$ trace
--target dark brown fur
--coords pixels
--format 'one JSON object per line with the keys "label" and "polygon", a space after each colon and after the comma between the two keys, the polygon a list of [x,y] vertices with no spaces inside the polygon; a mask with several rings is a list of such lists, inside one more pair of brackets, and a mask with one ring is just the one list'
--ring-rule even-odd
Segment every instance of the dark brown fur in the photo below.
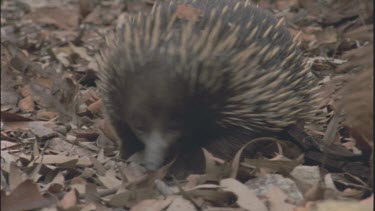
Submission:
{"label": "dark brown fur", "polygon": [[[274,135],[299,119],[309,120],[314,112],[314,97],[311,91],[314,85],[308,66],[291,35],[271,14],[261,9],[246,5],[243,1],[207,0],[169,1],[157,4],[151,15],[140,15],[126,22],[122,31],[113,39],[108,42],[108,48],[103,52],[100,63],[102,70],[100,77],[103,97],[108,115],[122,142],[121,150],[124,158],[145,147],[145,163],[151,170],[159,167],[168,154],[180,152],[187,161],[191,152],[198,152],[199,147],[204,147],[221,158],[231,159],[236,151],[244,144],[260,134]],[[197,22],[175,18],[176,10],[180,4],[196,7],[201,13]]]}

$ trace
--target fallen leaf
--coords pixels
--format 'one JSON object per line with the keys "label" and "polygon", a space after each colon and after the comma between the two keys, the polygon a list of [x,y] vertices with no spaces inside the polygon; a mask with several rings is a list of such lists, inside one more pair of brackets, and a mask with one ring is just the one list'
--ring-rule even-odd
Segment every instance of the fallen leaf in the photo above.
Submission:
{"label": "fallen leaf", "polygon": [[288,173],[292,171],[295,167],[301,164],[297,161],[291,160],[269,160],[249,159],[245,159],[245,161],[242,165],[254,167],[259,168],[266,168],[270,169],[275,172]]}
{"label": "fallen leaf", "polygon": [[97,2],[90,0],[79,0],[79,7],[80,17],[81,19],[85,18],[88,14],[90,14],[95,7],[97,3]]}
{"label": "fallen leaf", "polygon": [[297,182],[302,183],[306,186],[311,187],[317,185],[322,179],[320,170],[318,166],[302,166],[302,165],[294,168],[290,173],[291,177],[299,181]]}
{"label": "fallen leaf", "polygon": [[27,113],[29,112],[33,112],[35,109],[35,105],[34,100],[32,96],[28,96],[22,99],[18,102],[18,106],[22,111]]}
{"label": "fallen leaf", "polygon": [[268,210],[264,203],[258,198],[254,192],[243,184],[236,180],[231,178],[227,178],[229,179],[224,179],[220,181],[220,184],[223,188],[223,190],[230,191],[236,194],[238,198],[236,202],[239,206],[245,209],[250,210],[264,211],[268,211]]}
{"label": "fallen leaf", "polygon": [[319,31],[315,34],[318,42],[318,45],[324,44],[328,44],[335,43],[338,41],[338,36],[337,31],[332,27],[330,27],[323,30],[324,31]]}
{"label": "fallen leaf", "polygon": [[315,209],[312,209],[312,211],[337,211],[335,210],[344,211],[372,211],[373,209],[373,207],[368,204],[362,204],[357,201],[336,201],[328,200],[317,204]]}
{"label": "fallen leaf", "polygon": [[280,141],[274,138],[270,137],[259,137],[261,138],[256,138],[250,141],[244,145],[238,150],[233,159],[232,162],[231,167],[232,165],[232,170],[230,176],[232,178],[236,178],[237,176],[238,171],[240,163],[240,160],[243,150],[247,147],[252,144],[255,144],[259,142],[270,142],[268,141],[277,142],[275,143],[280,142]]}
{"label": "fallen leaf", "polygon": [[303,202],[304,200],[303,196],[299,188],[296,184],[295,180],[293,180],[289,178],[283,177],[282,175],[278,174],[267,174],[263,176],[259,176],[253,179],[248,180],[245,184],[248,188],[255,192],[255,193],[258,197],[262,197],[262,198],[268,195],[269,195],[270,190],[275,186],[279,188],[287,195],[288,201],[294,204],[299,204]]}
{"label": "fallen leaf", "polygon": [[283,191],[279,188],[275,186],[273,186],[270,190],[268,194],[268,198],[269,206],[270,207],[269,211],[294,211],[295,206],[286,202],[287,197]]}
{"label": "fallen leaf", "polygon": [[97,113],[101,112],[102,108],[103,108],[103,104],[101,100],[97,100],[96,102],[90,104],[87,109],[93,114],[99,114]]}
{"label": "fallen leaf", "polygon": [[202,13],[202,11],[201,10],[194,7],[190,5],[185,4],[181,4],[177,6],[176,12],[176,16],[181,19],[188,20],[197,21],[200,16]]}
{"label": "fallen leaf", "polygon": [[17,143],[3,140],[1,140],[0,144],[1,142],[1,150],[3,150],[9,148],[9,147],[17,145]]}
{"label": "fallen leaf", "polygon": [[13,190],[17,188],[22,182],[26,180],[26,175],[22,172],[21,171],[18,166],[17,166],[15,162],[11,162],[10,164],[9,179],[9,184],[10,190]]}
{"label": "fallen leaf", "polygon": [[1,120],[5,122],[20,121],[32,121],[32,119],[16,114],[12,113],[4,112],[2,110],[1,115]]}
{"label": "fallen leaf", "polygon": [[103,176],[105,175],[107,170],[106,169],[99,161],[88,153],[87,152],[87,156],[90,160],[99,176]]}
{"label": "fallen leaf", "polygon": [[[78,158],[78,156],[72,156],[54,155],[45,155],[42,157],[40,157],[35,160],[34,159],[34,163],[53,164],[64,164],[68,162],[74,162],[79,166],[91,166],[92,164],[92,162],[87,158]],[[24,155],[19,157],[31,161],[31,156],[27,155]]]}
{"label": "fallen leaf", "polygon": [[195,201],[200,198],[206,201],[208,201],[217,206],[230,206],[235,203],[237,198],[235,194],[231,191],[222,190],[219,188],[203,188],[199,187],[201,188],[194,188],[191,190],[185,192],[187,197],[190,199]]}
{"label": "fallen leaf", "polygon": [[44,120],[50,120],[58,116],[60,114],[56,112],[44,111],[38,111],[36,115],[37,119]]}
{"label": "fallen leaf", "polygon": [[24,130],[29,130],[34,134],[39,137],[50,137],[55,133],[52,128],[56,125],[52,122],[40,121],[13,121],[11,122],[4,122],[4,126],[13,130],[23,129]]}
{"label": "fallen leaf", "polygon": [[1,192],[1,211],[8,211],[27,210],[36,209],[46,207],[55,203],[51,198],[45,198],[41,195],[37,186],[32,180],[26,180],[20,184],[17,188],[10,193],[10,195],[6,196],[5,193]]}
{"label": "fallen leaf", "polygon": [[130,210],[131,211],[159,211],[163,210],[168,206],[170,205],[174,198],[175,197],[167,197],[167,198],[163,200],[149,199],[144,200],[133,206],[132,207]]}
{"label": "fallen leaf", "polygon": [[337,67],[335,71],[339,73],[346,72],[347,72],[355,68],[359,68],[360,70],[365,69],[371,69],[373,66],[373,44],[370,44],[344,52],[341,59],[345,59],[349,61]]}
{"label": "fallen leaf", "polygon": [[167,211],[181,211],[179,210],[188,211],[195,211],[197,210],[193,204],[189,201],[181,197],[176,197],[172,202],[166,210]]}
{"label": "fallen leaf", "polygon": [[65,210],[66,209],[68,209],[76,205],[78,201],[78,194],[77,190],[73,188],[72,190],[71,190],[67,193],[64,196],[59,202],[59,207],[60,207]]}
{"label": "fallen leaf", "polygon": [[78,26],[78,16],[79,14],[77,9],[75,8],[70,8],[64,7],[60,6],[62,7],[44,7],[38,8],[24,17],[26,19],[30,19],[37,23],[47,24],[51,24],[65,30],[74,29]]}
{"label": "fallen leaf", "polygon": [[105,175],[106,176],[100,176],[99,174],[98,178],[103,184],[103,185],[109,189],[112,188],[120,187],[120,186],[122,183],[122,181],[116,178],[115,175],[110,174],[109,175],[108,170]]}
{"label": "fallen leaf", "polygon": [[115,195],[110,199],[108,203],[113,206],[117,207],[121,207],[125,206],[127,207],[131,207],[143,200],[155,198],[156,195],[157,197],[157,193],[155,191],[151,190],[148,188],[138,188],[135,190],[122,192]]}
{"label": "fallen leaf", "polygon": [[83,59],[89,62],[93,60],[93,58],[92,57],[88,55],[86,48],[82,47],[78,47],[73,44],[74,43],[69,42],[69,47],[73,50],[71,51],[77,54]]}
{"label": "fallen leaf", "polygon": [[24,97],[32,96],[32,91],[30,85],[27,85],[23,86],[23,87],[19,89],[21,96]]}

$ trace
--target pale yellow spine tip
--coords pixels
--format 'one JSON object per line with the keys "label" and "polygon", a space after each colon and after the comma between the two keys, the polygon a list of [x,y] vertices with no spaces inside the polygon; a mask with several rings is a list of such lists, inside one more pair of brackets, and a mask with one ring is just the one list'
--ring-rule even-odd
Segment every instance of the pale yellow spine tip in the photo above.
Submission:
{"label": "pale yellow spine tip", "polygon": [[285,17],[283,17],[277,22],[276,27],[277,28],[281,26],[284,26],[285,24]]}
{"label": "pale yellow spine tip", "polygon": [[300,38],[301,38],[302,31],[299,31],[295,37],[293,39],[293,43],[297,44],[297,46],[300,42]]}

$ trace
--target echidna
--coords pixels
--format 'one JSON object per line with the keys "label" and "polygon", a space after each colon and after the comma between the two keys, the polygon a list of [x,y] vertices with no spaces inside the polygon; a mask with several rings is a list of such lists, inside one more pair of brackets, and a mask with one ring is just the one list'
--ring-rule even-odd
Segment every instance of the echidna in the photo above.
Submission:
{"label": "echidna", "polygon": [[144,164],[148,170],[160,167],[168,154],[177,150],[199,147],[206,147],[218,157],[229,158],[245,143],[257,134],[282,131],[286,127],[301,119],[309,120],[314,112],[313,78],[306,61],[298,47],[298,43],[283,25],[283,21],[277,19],[270,13],[240,0],[170,0],[156,3],[151,14],[139,14],[126,20],[124,26],[116,36],[107,40],[108,47],[103,51],[99,62],[101,69],[100,75],[102,94],[107,114],[123,143],[121,149],[124,159],[139,149],[145,148]]}

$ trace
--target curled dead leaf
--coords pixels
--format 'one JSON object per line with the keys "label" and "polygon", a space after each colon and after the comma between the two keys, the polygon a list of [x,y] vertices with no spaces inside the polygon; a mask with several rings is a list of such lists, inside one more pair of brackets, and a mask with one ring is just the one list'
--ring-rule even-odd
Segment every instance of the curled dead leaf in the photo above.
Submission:
{"label": "curled dead leaf", "polygon": [[267,211],[268,211],[267,207],[265,205],[256,195],[253,191],[243,184],[236,180],[231,178],[220,180],[220,184],[223,188],[223,190],[230,191],[234,193],[235,193],[238,198],[236,202],[240,207],[248,210]]}
{"label": "curled dead leaf", "polygon": [[33,112],[35,109],[35,105],[34,100],[32,96],[28,96],[24,98],[19,101],[18,106],[19,107],[21,111],[26,112]]}
{"label": "curled dead leaf", "polygon": [[203,12],[199,9],[192,7],[194,6],[183,4],[177,6],[176,15],[178,18],[187,20],[196,21],[197,21],[200,16],[202,13]]}

